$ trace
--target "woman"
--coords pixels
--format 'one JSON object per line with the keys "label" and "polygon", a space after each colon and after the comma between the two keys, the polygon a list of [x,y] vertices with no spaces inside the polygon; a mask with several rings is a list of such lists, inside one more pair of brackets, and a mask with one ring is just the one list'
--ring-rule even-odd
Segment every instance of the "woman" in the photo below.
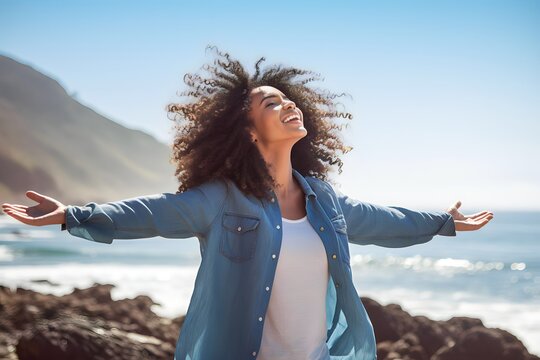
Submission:
{"label": "woman", "polygon": [[331,185],[326,176],[331,166],[337,164],[341,173],[342,162],[336,153],[351,151],[341,143],[338,131],[342,128],[329,121],[337,116],[351,118],[350,114],[337,112],[333,100],[337,95],[320,92],[305,85],[318,77],[294,81],[296,77],[315,74],[303,70],[273,66],[261,73],[259,66],[264,58],[257,60],[255,74],[250,77],[239,62],[218,51],[219,57],[212,66],[205,67],[213,76],[205,78],[197,74],[187,74],[184,80],[192,89],[187,94],[195,99],[185,104],[169,104],[168,111],[184,120],[178,127],[173,147],[173,157],[180,186],[177,192],[143,196],[102,204],[91,202],[83,206],[65,205],[52,198],[30,191],[26,195],[40,204],[31,207],[3,203],[5,212],[21,222],[35,226],[59,224],[72,235],[109,245],[115,239],[129,239],[159,236],[170,238],[199,238],[202,259],[195,283],[195,288],[175,350],[175,360],[242,359],[376,359],[376,345],[373,328],[352,281],[348,244],[373,244],[385,247],[403,247],[427,242],[436,235],[455,236],[455,231],[476,230],[485,225],[494,215],[486,210],[466,217],[458,211],[459,201],[445,211],[421,212],[393,206],[381,206],[349,198]]}

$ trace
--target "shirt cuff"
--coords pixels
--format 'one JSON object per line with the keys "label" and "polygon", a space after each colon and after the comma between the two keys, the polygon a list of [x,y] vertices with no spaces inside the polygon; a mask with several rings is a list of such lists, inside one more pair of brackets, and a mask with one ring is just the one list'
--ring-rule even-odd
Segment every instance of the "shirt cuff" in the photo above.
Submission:
{"label": "shirt cuff", "polygon": [[67,215],[68,211],[67,206],[64,213],[64,222],[65,223],[61,224],[61,231],[63,231],[67,230]]}
{"label": "shirt cuff", "polygon": [[81,225],[81,221],[78,220],[78,218],[85,219],[92,212],[84,207],[68,205],[65,210],[64,224],[61,225],[61,230],[67,230],[68,232],[73,228]]}
{"label": "shirt cuff", "polygon": [[446,221],[440,229],[437,235],[448,236],[456,236],[455,225],[453,217],[450,213],[446,212],[442,213],[449,218]]}

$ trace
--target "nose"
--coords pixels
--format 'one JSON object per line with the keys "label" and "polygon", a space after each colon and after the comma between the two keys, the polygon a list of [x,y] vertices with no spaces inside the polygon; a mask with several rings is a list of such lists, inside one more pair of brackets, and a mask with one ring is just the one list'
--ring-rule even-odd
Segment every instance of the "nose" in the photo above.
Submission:
{"label": "nose", "polygon": [[291,100],[286,100],[286,102],[284,106],[285,108],[289,108],[292,105],[294,109],[296,107],[295,103]]}

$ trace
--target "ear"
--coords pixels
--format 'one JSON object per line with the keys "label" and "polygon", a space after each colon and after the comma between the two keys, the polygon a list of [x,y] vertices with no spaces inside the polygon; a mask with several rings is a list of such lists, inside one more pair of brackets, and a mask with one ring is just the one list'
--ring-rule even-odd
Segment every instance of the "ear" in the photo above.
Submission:
{"label": "ear", "polygon": [[247,128],[248,134],[249,132],[250,139],[252,142],[256,142],[257,140],[257,135],[255,129],[251,126]]}

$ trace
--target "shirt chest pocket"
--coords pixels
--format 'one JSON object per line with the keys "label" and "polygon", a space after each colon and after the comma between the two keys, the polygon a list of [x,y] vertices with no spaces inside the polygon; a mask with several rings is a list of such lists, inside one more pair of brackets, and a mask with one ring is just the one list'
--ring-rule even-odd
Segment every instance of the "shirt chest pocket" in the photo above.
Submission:
{"label": "shirt chest pocket", "polygon": [[220,251],[222,255],[235,262],[242,262],[251,259],[254,255],[257,243],[257,228],[260,223],[260,218],[256,216],[229,212],[225,212],[222,219],[222,223],[223,233],[220,240]]}

